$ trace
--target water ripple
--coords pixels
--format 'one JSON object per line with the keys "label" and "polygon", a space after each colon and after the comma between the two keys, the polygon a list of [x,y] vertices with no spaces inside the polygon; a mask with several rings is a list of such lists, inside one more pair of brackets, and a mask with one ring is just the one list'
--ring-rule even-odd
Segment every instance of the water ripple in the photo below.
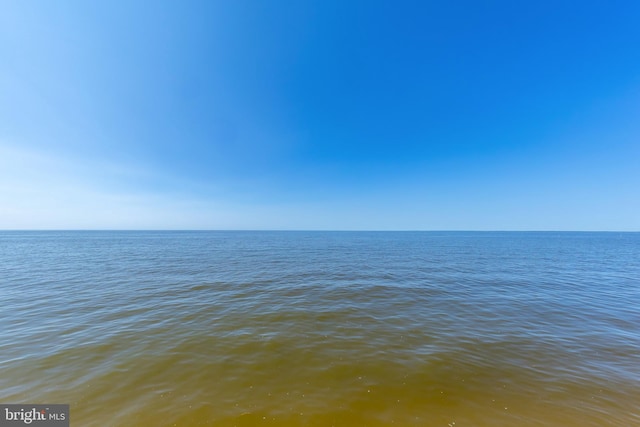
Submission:
{"label": "water ripple", "polygon": [[640,425],[640,307],[640,234],[630,233],[376,233],[232,232],[1,232],[0,241],[0,402],[70,402],[75,425],[88,426],[254,425],[569,426]]}

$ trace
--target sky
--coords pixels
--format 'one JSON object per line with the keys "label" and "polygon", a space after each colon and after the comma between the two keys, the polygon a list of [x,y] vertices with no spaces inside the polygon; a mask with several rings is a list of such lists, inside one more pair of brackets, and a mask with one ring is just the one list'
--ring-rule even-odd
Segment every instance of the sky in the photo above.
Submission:
{"label": "sky", "polygon": [[494,0],[400,1],[356,0],[112,1],[106,2],[1,0],[0,23],[0,229],[292,229],[319,230],[640,230],[640,1],[532,1]]}

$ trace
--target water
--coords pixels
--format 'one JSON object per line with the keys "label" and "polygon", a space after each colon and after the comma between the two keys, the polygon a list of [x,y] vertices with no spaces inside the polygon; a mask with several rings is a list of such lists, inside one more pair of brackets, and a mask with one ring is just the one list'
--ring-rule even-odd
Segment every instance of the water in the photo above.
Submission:
{"label": "water", "polygon": [[0,232],[0,403],[69,403],[73,426],[526,426],[640,426],[640,233],[597,233],[157,232]]}

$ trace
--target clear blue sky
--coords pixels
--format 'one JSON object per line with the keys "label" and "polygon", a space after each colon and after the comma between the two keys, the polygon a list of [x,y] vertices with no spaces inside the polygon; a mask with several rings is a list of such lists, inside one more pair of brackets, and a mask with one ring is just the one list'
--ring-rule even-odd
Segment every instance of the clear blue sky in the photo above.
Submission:
{"label": "clear blue sky", "polygon": [[260,0],[158,2],[140,1],[15,1],[2,2],[0,29],[0,228],[210,229],[640,230],[640,5],[639,1],[344,1]]}

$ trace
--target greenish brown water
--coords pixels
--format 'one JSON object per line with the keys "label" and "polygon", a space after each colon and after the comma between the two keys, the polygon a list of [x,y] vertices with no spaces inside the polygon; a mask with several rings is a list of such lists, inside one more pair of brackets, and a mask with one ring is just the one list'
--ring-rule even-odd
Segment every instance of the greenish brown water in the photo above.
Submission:
{"label": "greenish brown water", "polygon": [[73,426],[237,426],[640,426],[640,234],[630,233],[394,233],[256,232],[1,232],[0,239],[0,403],[69,403]]}

